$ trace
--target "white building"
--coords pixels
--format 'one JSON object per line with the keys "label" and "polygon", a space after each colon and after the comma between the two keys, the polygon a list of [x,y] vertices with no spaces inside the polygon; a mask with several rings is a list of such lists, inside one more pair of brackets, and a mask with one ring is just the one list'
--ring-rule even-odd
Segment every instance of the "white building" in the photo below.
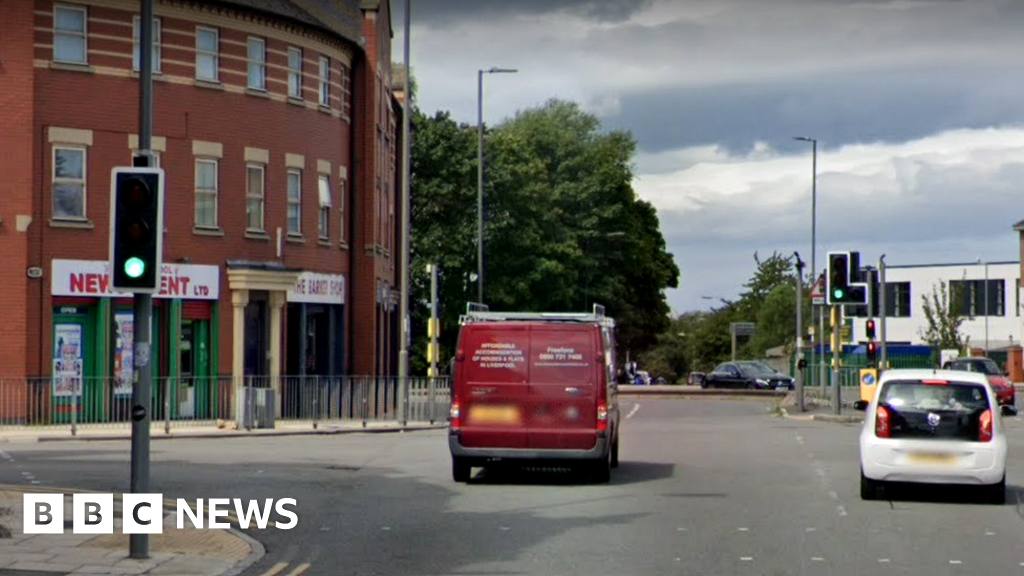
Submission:
{"label": "white building", "polygon": [[[968,338],[971,347],[995,350],[1021,343],[1023,337],[1021,317],[1020,261],[1002,262],[916,265],[886,265],[887,339],[889,343],[924,344],[922,335],[927,328],[923,300],[924,295],[930,297],[941,281],[946,281],[947,293],[959,288],[961,310],[966,317],[961,327],[961,333]],[[858,343],[865,340],[865,317],[854,317],[853,340]],[[876,338],[881,338],[880,323],[876,321]],[[879,307],[875,306],[874,314],[877,319]],[[986,279],[988,288],[986,297]]]}

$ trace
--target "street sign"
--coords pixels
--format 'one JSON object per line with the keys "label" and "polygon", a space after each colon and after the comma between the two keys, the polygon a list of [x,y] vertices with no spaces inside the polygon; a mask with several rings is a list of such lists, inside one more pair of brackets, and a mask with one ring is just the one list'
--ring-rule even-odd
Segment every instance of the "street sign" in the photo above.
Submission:
{"label": "street sign", "polygon": [[733,335],[738,336],[753,336],[755,329],[754,323],[746,322],[732,322],[730,325],[730,330]]}
{"label": "street sign", "polygon": [[825,281],[824,276],[819,276],[818,280],[814,284],[811,291],[811,300],[813,305],[824,305],[826,300],[824,290]]}

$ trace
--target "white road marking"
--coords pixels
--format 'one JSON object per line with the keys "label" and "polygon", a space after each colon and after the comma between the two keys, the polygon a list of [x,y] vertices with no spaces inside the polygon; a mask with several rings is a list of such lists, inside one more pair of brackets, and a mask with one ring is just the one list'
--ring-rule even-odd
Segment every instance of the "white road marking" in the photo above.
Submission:
{"label": "white road marking", "polygon": [[679,531],[687,531],[688,529],[684,527],[677,527],[676,530]]}
{"label": "white road marking", "polygon": [[749,530],[749,528],[745,527],[739,527],[738,530],[740,532],[748,532]]}
{"label": "white road marking", "polygon": [[636,403],[633,407],[631,411],[627,414],[626,418],[629,419],[633,417],[640,408],[640,404]]}
{"label": "white road marking", "polygon": [[958,560],[949,560],[949,564],[954,565],[962,565],[962,561]]}
{"label": "white road marking", "polygon": [[499,530],[506,531],[510,530],[510,527],[505,526],[501,526]]}
{"label": "white road marking", "polygon": [[996,535],[996,533],[991,531],[986,531],[985,534],[987,536],[992,536]]}
{"label": "white road marking", "polygon": [[818,562],[824,562],[824,558],[820,557],[813,557],[812,556],[811,561]]}
{"label": "white road marking", "polygon": [[817,529],[813,527],[809,527],[804,530],[807,532],[815,532],[816,530]]}
{"label": "white road marking", "polygon": [[380,528],[382,529],[380,530],[385,531],[389,531],[392,529],[388,526],[384,526]]}
{"label": "white road marking", "polygon": [[841,517],[847,516],[847,512],[845,508],[842,506],[838,506],[837,508],[838,512]]}
{"label": "white road marking", "polygon": [[744,556],[739,558],[741,559],[739,560],[746,562],[753,561],[753,557],[748,556]]}
{"label": "white road marking", "polygon": [[886,558],[879,558],[878,561],[880,563],[890,563],[890,559]]}

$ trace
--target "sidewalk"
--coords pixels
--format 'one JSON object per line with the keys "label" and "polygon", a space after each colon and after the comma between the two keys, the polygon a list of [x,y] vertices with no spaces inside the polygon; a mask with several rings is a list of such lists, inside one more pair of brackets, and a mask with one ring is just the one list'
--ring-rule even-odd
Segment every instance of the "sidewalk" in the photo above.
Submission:
{"label": "sidewalk", "polygon": [[5,572],[38,571],[40,576],[61,575],[134,575],[139,574],[171,576],[230,576],[240,573],[261,558],[265,552],[260,543],[236,530],[199,530],[186,523],[186,529],[176,529],[174,513],[165,516],[164,533],[149,536],[150,559],[136,560],[128,558],[128,536],[120,533],[121,524],[118,513],[112,535],[71,535],[71,495],[65,495],[65,535],[23,535],[23,491],[12,488],[0,490],[0,569]]}
{"label": "sidewalk", "polygon": [[[264,436],[351,434],[362,433],[390,433],[442,429],[447,428],[447,419],[431,424],[427,422],[409,423],[404,427],[395,422],[367,422],[364,428],[362,421],[343,421],[321,422],[314,428],[312,421],[293,421],[277,422],[275,428],[247,430],[213,424],[191,425],[172,425],[168,434],[163,422],[152,423],[150,435],[153,440],[184,438],[246,438]],[[0,443],[25,443],[67,441],[94,441],[127,440],[131,439],[131,429],[129,424],[111,425],[78,425],[76,434],[72,434],[70,425],[38,427],[20,427],[0,428]]]}
{"label": "sidewalk", "polygon": [[797,405],[797,400],[795,392],[790,392],[779,403],[777,407],[781,416],[786,419],[810,421],[821,421],[850,424],[862,423],[864,419],[864,413],[853,408],[853,399],[842,399],[842,414],[833,414],[831,400],[824,398],[818,398],[809,395],[805,397],[805,411],[801,412]]}

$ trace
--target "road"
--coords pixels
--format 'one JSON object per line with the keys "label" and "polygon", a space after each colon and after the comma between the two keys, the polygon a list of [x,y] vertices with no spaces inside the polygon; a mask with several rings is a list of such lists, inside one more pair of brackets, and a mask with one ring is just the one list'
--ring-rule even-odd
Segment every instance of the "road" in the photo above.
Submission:
{"label": "road", "polygon": [[[764,400],[625,400],[621,464],[610,485],[592,485],[561,471],[480,472],[470,485],[452,483],[444,432],[361,435],[153,441],[152,488],[168,497],[297,498],[299,525],[295,530],[248,531],[266,545],[268,555],[246,574],[259,576],[278,563],[309,564],[307,575],[587,574],[592,575],[687,574],[712,576],[833,574],[884,575],[1006,574],[1024,571],[1024,543],[1020,481],[1024,481],[1024,461],[1011,457],[1008,505],[994,506],[933,490],[901,491],[891,501],[861,502],[858,491],[857,425],[787,420],[770,415]],[[128,489],[127,442],[3,444],[14,464],[0,466],[0,483],[23,483],[27,473],[40,484],[122,492]],[[1010,421],[1011,449],[1024,444],[1024,421]]]}

